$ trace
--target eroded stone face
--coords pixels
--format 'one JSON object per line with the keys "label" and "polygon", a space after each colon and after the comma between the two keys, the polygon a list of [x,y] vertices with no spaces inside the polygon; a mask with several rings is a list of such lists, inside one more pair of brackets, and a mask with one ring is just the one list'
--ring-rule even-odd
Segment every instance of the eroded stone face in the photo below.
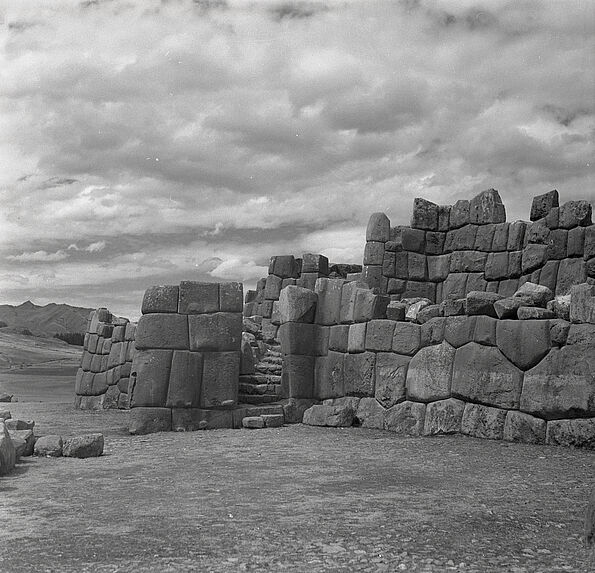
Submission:
{"label": "eroded stone face", "polygon": [[499,320],[496,327],[496,337],[498,348],[513,364],[522,370],[527,370],[538,364],[549,351],[551,346],[550,331],[550,323],[546,320]]}
{"label": "eroded stone face", "polygon": [[477,404],[467,403],[464,410],[461,425],[461,433],[478,438],[500,440],[503,436],[505,419],[508,411],[498,408],[494,408]]}
{"label": "eroded stone face", "polygon": [[385,411],[384,418],[384,429],[400,434],[415,436],[423,434],[426,405],[418,402],[407,401],[396,405]]}
{"label": "eroded stone face", "polygon": [[465,406],[465,402],[450,397],[449,399],[432,402],[427,405],[425,417],[424,430],[424,435],[448,434],[460,432],[463,413]]}
{"label": "eroded stone face", "polygon": [[407,370],[411,357],[400,355],[392,352],[388,353],[381,352],[376,354],[375,373],[376,377],[375,384],[375,398],[384,408],[389,408],[405,400],[406,394],[406,382]]}
{"label": "eroded stone face", "polygon": [[439,345],[426,347],[420,350],[411,360],[407,371],[406,386],[408,399],[423,402],[429,402],[450,398],[451,388],[452,371],[455,354],[455,349],[447,342],[443,342]]}

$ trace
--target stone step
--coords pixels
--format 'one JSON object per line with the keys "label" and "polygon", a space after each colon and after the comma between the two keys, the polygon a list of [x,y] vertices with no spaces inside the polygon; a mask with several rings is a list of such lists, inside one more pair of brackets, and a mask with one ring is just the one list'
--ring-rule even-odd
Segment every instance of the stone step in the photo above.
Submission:
{"label": "stone step", "polygon": [[284,418],[283,414],[265,414],[257,416],[247,416],[242,419],[242,424],[243,428],[252,429],[257,429],[277,427],[283,426],[284,422]]}
{"label": "stone step", "polygon": [[259,385],[260,384],[281,384],[281,375],[263,374],[254,374],[252,375],[240,375],[239,380],[240,384],[244,383],[247,384]]}
{"label": "stone step", "polygon": [[282,356],[278,356],[266,355],[260,360],[259,364],[261,364],[282,365]]}
{"label": "stone step", "polygon": [[253,384],[240,382],[239,387],[239,393],[242,394],[257,395],[272,394],[279,395],[281,388],[279,384]]}
{"label": "stone step", "polygon": [[252,405],[245,405],[246,411],[245,416],[253,416],[270,415],[279,414],[283,415],[283,405],[276,403],[274,404]]}
{"label": "stone step", "polygon": [[279,376],[282,372],[282,368],[280,366],[272,365],[271,366],[259,364],[255,365],[255,371],[258,373],[275,375]]}
{"label": "stone step", "polygon": [[275,402],[280,398],[275,394],[269,394],[255,395],[239,393],[239,402],[247,404],[265,404]]}

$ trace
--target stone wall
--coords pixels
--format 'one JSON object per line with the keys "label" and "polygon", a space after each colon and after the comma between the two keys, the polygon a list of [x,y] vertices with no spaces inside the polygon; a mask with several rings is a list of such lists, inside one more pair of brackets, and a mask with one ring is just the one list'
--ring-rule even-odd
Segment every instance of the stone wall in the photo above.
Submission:
{"label": "stone wall", "polygon": [[440,206],[423,199],[415,199],[411,226],[391,227],[388,217],[382,213],[372,214],[367,228],[362,279],[372,288],[378,288],[380,292],[404,298],[424,297],[434,302],[440,302],[450,297],[461,298],[471,291],[485,291],[510,296],[524,283],[528,281],[549,287],[557,295],[567,294],[571,286],[595,278],[595,229],[591,220],[592,206],[585,201],[570,201],[560,206],[557,190],[534,198],[529,222],[519,221],[507,223],[505,209],[497,190],[490,189],[470,200],[461,200],[450,206]]}
{"label": "stone wall", "polygon": [[142,304],[142,315],[136,328],[136,352],[132,366],[130,388],[130,432],[135,433],[146,433],[150,431],[187,430],[240,427],[245,411],[237,408],[242,330],[243,287],[241,283],[207,283],[184,281],[179,285],[157,286],[147,289]]}
{"label": "stone wall", "polygon": [[130,372],[135,349],[134,344],[136,325],[123,318],[115,317],[104,307],[91,312],[88,317],[81,364],[77,372],[75,386],[75,407],[82,409],[91,409],[128,408],[128,389]]}

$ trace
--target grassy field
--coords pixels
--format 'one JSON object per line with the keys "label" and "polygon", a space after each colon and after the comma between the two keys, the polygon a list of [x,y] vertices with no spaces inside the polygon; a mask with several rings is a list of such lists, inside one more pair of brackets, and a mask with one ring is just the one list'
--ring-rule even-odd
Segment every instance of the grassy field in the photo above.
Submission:
{"label": "grassy field", "polygon": [[296,425],[256,431],[237,430],[128,436],[126,411],[84,412],[72,409],[73,376],[65,365],[0,373],[0,390],[14,393],[20,401],[9,405],[14,417],[37,420],[36,433],[68,436],[99,430],[106,435],[105,455],[87,460],[25,458],[14,473],[0,479],[0,571],[8,573],[34,572],[243,571],[424,571],[511,572],[594,571],[581,539],[584,510],[594,480],[595,452],[477,440],[459,436],[432,438],[404,438],[385,432],[358,428],[328,429]]}

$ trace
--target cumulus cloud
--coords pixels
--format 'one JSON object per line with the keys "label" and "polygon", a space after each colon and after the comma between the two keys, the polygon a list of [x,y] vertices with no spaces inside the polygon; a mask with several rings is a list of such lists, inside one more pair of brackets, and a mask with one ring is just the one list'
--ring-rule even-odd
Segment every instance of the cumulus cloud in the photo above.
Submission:
{"label": "cumulus cloud", "polygon": [[[133,272],[146,281],[187,275],[253,281],[272,254],[321,250],[335,262],[360,262],[364,238],[359,234],[371,212],[385,210],[394,224],[407,223],[414,196],[448,204],[492,186],[500,190],[511,219],[527,218],[531,196],[557,187],[563,199],[593,199],[593,135],[595,128],[595,4],[577,0],[557,2],[495,0],[307,1],[172,0],[57,2],[9,1],[1,27],[5,39],[0,54],[0,190],[0,252],[10,273],[27,271],[37,288],[70,284],[87,289]],[[200,262],[221,260],[207,271]],[[54,278],[45,273],[50,263],[56,264]]]}

